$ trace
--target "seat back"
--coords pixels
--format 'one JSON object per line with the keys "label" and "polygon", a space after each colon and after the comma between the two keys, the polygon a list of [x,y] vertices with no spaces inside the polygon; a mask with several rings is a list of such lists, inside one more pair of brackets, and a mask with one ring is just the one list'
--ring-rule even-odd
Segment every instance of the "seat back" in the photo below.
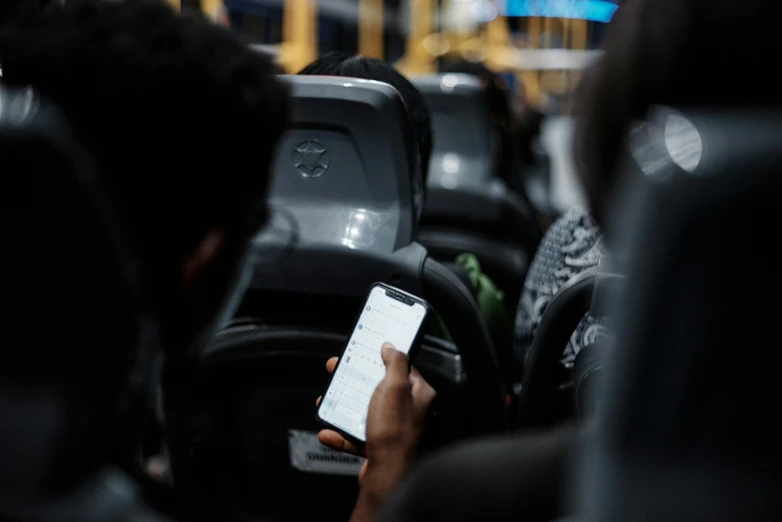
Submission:
{"label": "seat back", "polygon": [[[415,364],[438,389],[440,405],[431,443],[505,428],[504,394],[497,359],[471,293],[456,276],[428,258],[424,247],[413,242],[415,228],[414,191],[417,163],[412,131],[401,97],[387,84],[341,78],[289,77],[293,100],[293,125],[280,143],[274,165],[271,200],[274,215],[270,226],[255,238],[256,265],[252,285],[239,313],[248,319],[237,322],[220,334],[193,374],[172,376],[175,387],[167,386],[166,409],[171,416],[176,484],[186,492],[192,518],[211,519],[239,515],[268,515],[283,520],[300,520],[311,513],[327,520],[346,520],[355,501],[356,476],[361,462],[330,453],[317,443],[314,401],[326,384],[325,361],[342,351],[368,288],[379,280],[426,298],[445,321],[457,346],[427,337]],[[308,491],[308,502],[301,502],[301,491]]]}
{"label": "seat back", "polygon": [[[393,87],[383,83],[357,79],[316,77],[287,77],[295,102],[293,109],[293,126],[282,138],[273,164],[269,200],[272,206],[282,205],[299,226],[301,243],[330,245],[339,244],[357,249],[393,252],[412,243],[416,218],[414,204],[415,185],[410,179],[420,178],[417,151],[402,100]],[[383,129],[383,140],[377,138],[377,129]]]}
{"label": "seat back", "polygon": [[530,157],[527,163],[518,166],[521,172],[520,181],[521,189],[537,212],[549,218],[556,218],[557,214],[552,203],[552,171],[551,160],[539,136],[530,137],[529,153]]}
{"label": "seat back", "polygon": [[425,522],[433,520],[446,520],[450,522],[467,522],[489,520],[493,522],[514,522],[523,516],[524,520],[539,522],[560,521],[566,509],[565,485],[568,481],[569,464],[581,436],[576,425],[565,425],[552,430],[511,437],[488,437],[452,446],[420,462],[389,499],[376,519],[380,522]]}
{"label": "seat back", "polygon": [[480,262],[481,269],[504,293],[503,302],[509,317],[514,316],[525,277],[531,258],[529,253],[515,245],[491,239],[480,234],[466,232],[462,230],[448,227],[423,226],[419,232],[417,241],[425,246],[430,256],[446,264],[451,263],[462,253],[473,253]]}
{"label": "seat back", "polygon": [[561,362],[563,352],[580,321],[590,309],[597,272],[595,268],[584,271],[571,279],[555,294],[549,303],[535,332],[534,337],[525,361],[521,392],[519,398],[519,415],[516,426],[522,429],[543,428],[558,422],[571,413],[572,401],[561,393],[560,384],[564,381]]}
{"label": "seat back", "polygon": [[[104,440],[110,437],[118,450],[132,448],[134,429],[114,433],[107,429],[107,410],[116,415],[116,402],[102,399],[115,397],[116,379],[124,378],[138,340],[140,317],[136,299],[139,281],[126,243],[122,241],[117,221],[98,182],[91,156],[73,139],[74,132],[58,109],[30,89],[18,90],[0,86],[0,151],[5,169],[3,210],[6,225],[5,259],[9,277],[5,287],[7,334],[4,343],[6,358],[0,379],[0,518],[7,520],[53,521],[66,520],[106,521],[159,520],[141,501],[138,487],[123,473],[108,464]],[[135,410],[123,409],[132,429]]]}
{"label": "seat back", "polygon": [[494,131],[483,87],[477,78],[470,75],[449,73],[416,77],[412,81],[424,97],[432,117],[434,133],[434,147],[429,166],[426,203],[418,239],[436,259],[451,262],[459,253],[468,252],[476,255],[489,276],[506,292],[508,302],[516,302],[528,265],[541,236],[532,208],[526,200],[513,193],[499,177],[491,142]]}
{"label": "seat back", "polygon": [[491,149],[492,124],[484,90],[479,80],[472,75],[447,73],[415,77],[412,81],[414,85],[422,94],[430,112],[434,137],[434,145],[429,168],[429,185],[434,188],[464,186],[482,186],[497,177]]}
{"label": "seat back", "polygon": [[586,520],[614,521],[773,520],[782,516],[778,493],[782,480],[782,456],[777,408],[779,355],[774,342],[778,321],[777,297],[782,294],[782,274],[773,249],[767,247],[776,235],[782,187],[782,112],[775,110],[701,112],[658,109],[629,138],[634,163],[627,166],[630,187],[613,233],[615,243],[625,245],[633,256],[626,293],[615,303],[616,353],[609,367],[600,416],[601,430],[585,461],[579,497]]}
{"label": "seat back", "polygon": [[[427,200],[423,224],[438,225],[451,225],[464,230],[479,232],[489,237],[502,240],[509,239],[529,251],[539,240],[538,234],[530,224],[534,214],[526,201],[513,194],[499,177],[492,159],[491,146],[492,125],[484,90],[478,79],[470,75],[449,73],[415,77],[413,83],[423,95],[432,116],[434,132],[434,149],[430,161],[427,185]],[[498,233],[498,225],[503,225],[514,234]]]}
{"label": "seat back", "polygon": [[603,335],[593,336],[576,355],[572,370],[573,396],[575,407],[579,418],[588,422],[599,408],[601,396],[598,392],[604,379],[604,367],[611,357],[613,347],[610,329],[612,325],[608,321],[610,309],[617,297],[625,290],[627,278],[626,273],[626,257],[621,255],[602,255],[599,261],[593,292],[591,307],[588,314],[605,322],[609,330]]}

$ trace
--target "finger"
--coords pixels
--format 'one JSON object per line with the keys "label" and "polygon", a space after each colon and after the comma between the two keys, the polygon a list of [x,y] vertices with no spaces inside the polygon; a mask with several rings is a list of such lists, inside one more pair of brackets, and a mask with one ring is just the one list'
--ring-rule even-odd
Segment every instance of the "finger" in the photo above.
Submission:
{"label": "finger", "polygon": [[409,376],[409,379],[414,395],[417,394],[429,397],[433,399],[436,395],[436,391],[434,389],[415,368],[411,368]]}
{"label": "finger", "polygon": [[410,375],[412,400],[416,414],[422,415],[426,413],[428,409],[436,397],[436,391],[432,387],[420,374],[417,370],[413,369]]}
{"label": "finger", "polygon": [[326,364],[326,368],[328,373],[333,373],[338,361],[338,357],[333,357],[329,358]]}
{"label": "finger", "polygon": [[409,368],[409,359],[407,355],[395,349],[393,345],[389,343],[384,343],[381,349],[381,356],[386,368],[386,381],[395,383],[408,382]]}
{"label": "finger", "polygon": [[321,430],[318,434],[318,439],[321,444],[335,450],[344,452],[359,456],[364,456],[362,451],[353,444],[338,433],[332,430]]}
{"label": "finger", "polygon": [[320,405],[322,398],[322,396],[319,396],[316,400],[316,407]]}
{"label": "finger", "polygon": [[366,474],[368,461],[364,461],[360,469],[358,476],[358,480],[360,485],[362,484],[363,479],[365,475]]}
{"label": "finger", "polygon": [[422,380],[424,380],[422,376],[418,370],[414,367],[414,366],[410,368],[409,377],[411,384],[415,385],[417,381]]}

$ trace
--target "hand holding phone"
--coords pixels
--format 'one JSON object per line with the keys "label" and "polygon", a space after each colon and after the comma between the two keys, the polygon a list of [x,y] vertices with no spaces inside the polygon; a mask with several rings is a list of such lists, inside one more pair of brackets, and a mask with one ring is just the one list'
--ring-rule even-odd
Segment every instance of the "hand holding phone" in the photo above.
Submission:
{"label": "hand holding phone", "polygon": [[389,344],[402,353],[406,364],[404,371],[409,392],[407,373],[409,361],[422,335],[424,325],[430,309],[429,305],[421,299],[384,284],[375,284],[371,288],[348,342],[341,355],[328,386],[318,407],[317,416],[320,421],[330,426],[349,440],[359,443],[366,442],[366,425],[370,401],[376,388],[386,376],[386,360],[397,360],[392,352],[388,358],[380,353],[384,345]]}
{"label": "hand holding phone", "polygon": [[[380,505],[399,484],[414,460],[429,408],[436,395],[435,391],[414,368],[408,372],[409,358],[389,345],[385,345],[381,353],[386,369],[386,375],[375,390],[370,403],[367,421],[366,444],[358,447],[335,431],[327,429],[321,431],[318,437],[321,443],[333,449],[358,455],[367,458],[359,473],[362,496],[370,496],[370,507]],[[327,361],[327,371],[332,374],[337,364],[337,357]],[[360,496],[357,511],[362,501]]]}

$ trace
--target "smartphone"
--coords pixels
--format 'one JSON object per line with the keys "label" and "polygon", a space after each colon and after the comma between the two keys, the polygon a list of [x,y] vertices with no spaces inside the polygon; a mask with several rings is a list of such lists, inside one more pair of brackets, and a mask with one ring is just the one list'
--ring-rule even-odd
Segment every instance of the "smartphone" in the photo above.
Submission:
{"label": "smartphone", "polygon": [[407,354],[412,359],[423,335],[425,325],[432,309],[426,301],[403,291],[382,283],[376,283],[371,287],[351,334],[324,393],[316,414],[319,421],[334,429],[353,442],[365,443],[366,425],[369,403],[375,389],[385,375],[385,367],[381,357],[381,349],[384,343],[389,342],[398,350]]}

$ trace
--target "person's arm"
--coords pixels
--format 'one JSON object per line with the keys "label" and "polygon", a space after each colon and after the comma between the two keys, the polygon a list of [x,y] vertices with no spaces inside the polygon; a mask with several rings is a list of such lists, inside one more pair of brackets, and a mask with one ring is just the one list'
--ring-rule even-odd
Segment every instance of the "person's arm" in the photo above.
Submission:
{"label": "person's arm", "polygon": [[[433,389],[416,370],[410,370],[408,357],[387,343],[383,347],[381,353],[386,369],[386,375],[376,389],[370,402],[366,430],[366,443],[363,452],[333,430],[323,430],[318,434],[321,443],[334,449],[364,455],[367,459],[359,474],[360,493],[350,522],[372,522],[388,497],[401,482],[413,464],[428,410],[436,394]],[[331,373],[336,365],[336,358],[332,358],[326,366]]]}
{"label": "person's arm", "polygon": [[370,468],[369,461],[361,478],[359,496],[349,522],[373,522],[389,498],[403,480],[412,464],[412,459],[408,462],[399,461],[393,464],[380,462],[374,469]]}

